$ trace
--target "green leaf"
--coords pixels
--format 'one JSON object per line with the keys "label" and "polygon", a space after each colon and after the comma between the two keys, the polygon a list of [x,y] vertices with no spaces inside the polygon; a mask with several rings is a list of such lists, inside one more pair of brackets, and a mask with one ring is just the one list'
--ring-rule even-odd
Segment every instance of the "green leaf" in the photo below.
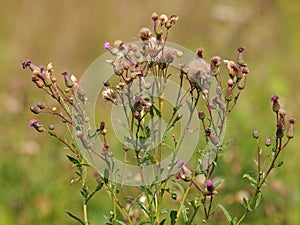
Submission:
{"label": "green leaf", "polygon": [[184,221],[184,222],[188,222],[189,218],[188,220],[188,213],[187,209],[183,203],[181,203],[182,213]]}
{"label": "green leaf", "polygon": [[282,166],[284,162],[282,161],[279,163],[278,163],[277,167],[281,167]]}
{"label": "green leaf", "polygon": [[166,219],[164,219],[158,224],[160,225],[164,225],[164,224],[166,221]]}
{"label": "green leaf", "polygon": [[243,179],[244,178],[248,179],[251,183],[257,185],[257,183],[256,179],[255,179],[250,175],[246,173],[243,175]]}
{"label": "green leaf", "polygon": [[233,223],[232,219],[228,211],[220,204],[218,204],[218,206],[222,211],[230,225],[234,224]]}
{"label": "green leaf", "polygon": [[179,121],[182,117],[182,115],[177,115],[176,117],[166,130],[165,133],[166,135],[167,133],[167,132],[171,130],[175,125],[177,121]]}
{"label": "green leaf", "polygon": [[262,200],[262,194],[260,191],[257,195],[254,208],[255,209],[259,206]]}
{"label": "green leaf", "polygon": [[183,195],[185,193],[185,189],[184,188],[180,183],[176,182],[175,183],[175,184]]}
{"label": "green leaf", "polygon": [[141,208],[144,213],[148,218],[149,220],[151,218],[150,214],[150,210],[147,208],[149,207],[147,207],[141,202],[138,203],[138,204]]}
{"label": "green leaf", "polygon": [[85,223],[79,218],[70,212],[66,211],[64,212],[67,214],[72,218],[80,223],[80,224],[85,225]]}
{"label": "green leaf", "polygon": [[70,162],[74,164],[75,165],[80,165],[80,162],[78,160],[71,156],[67,155],[66,155]]}
{"label": "green leaf", "polygon": [[119,220],[116,220],[117,224],[126,225],[128,225],[124,222]]}
{"label": "green leaf", "polygon": [[247,209],[245,210],[251,211],[252,211],[252,210],[249,204],[249,200],[244,197],[243,200],[242,205]]}
{"label": "green leaf", "polygon": [[152,108],[153,108],[155,112],[158,117],[161,117],[161,111],[160,113],[159,109],[156,108],[155,105],[152,105],[151,109]]}
{"label": "green leaf", "polygon": [[109,170],[106,168],[104,171],[104,183],[107,184],[108,183],[109,175]]}
{"label": "green leaf", "polygon": [[170,213],[171,225],[174,225],[176,223],[177,217],[177,211],[176,210],[172,210]]}

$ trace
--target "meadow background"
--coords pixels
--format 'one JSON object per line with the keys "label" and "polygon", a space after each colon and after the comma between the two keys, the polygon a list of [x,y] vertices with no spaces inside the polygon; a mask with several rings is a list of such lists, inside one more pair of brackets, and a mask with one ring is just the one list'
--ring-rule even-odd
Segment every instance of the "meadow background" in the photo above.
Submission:
{"label": "meadow background", "polygon": [[[199,0],[149,1],[118,0],[104,1],[95,0],[83,1],[50,0],[38,1],[11,0],[1,2],[0,15],[0,60],[1,64],[0,103],[0,224],[11,224],[26,225],[75,224],[63,211],[68,210],[80,214],[81,206],[80,189],[79,185],[70,185],[70,181],[74,176],[74,171],[67,159],[62,145],[44,135],[38,135],[27,123],[33,117],[28,106],[46,98],[32,85],[30,72],[21,70],[21,60],[30,59],[38,65],[53,62],[57,74],[65,70],[80,77],[88,66],[99,56],[104,53],[103,42],[120,39],[126,42],[137,40],[137,33],[142,26],[152,26],[150,17],[153,12],[179,15],[180,19],[172,31],[169,40],[192,50],[203,46],[207,60],[214,55],[219,55],[223,58],[236,58],[236,47],[242,45],[246,47],[246,58],[250,71],[246,90],[243,92],[236,110],[231,114],[226,134],[231,137],[228,154],[222,159],[222,164],[217,175],[230,178],[220,196],[232,211],[239,214],[236,203],[240,188],[246,183],[240,179],[243,173],[252,169],[252,158],[256,152],[255,143],[251,136],[253,129],[259,129],[262,137],[274,135],[274,119],[269,98],[275,93],[281,96],[280,102],[287,111],[287,117],[295,117],[299,123],[300,97],[299,91],[300,81],[299,71],[300,49],[300,3],[296,0],[253,0],[203,1]],[[284,161],[282,168],[274,173],[268,187],[272,190],[265,193],[263,203],[254,215],[250,216],[245,223],[261,225],[274,224],[300,225],[300,168],[299,164],[300,154],[299,147],[300,133],[297,122],[295,138],[281,156]],[[98,194],[91,204],[90,210],[91,224],[103,224],[103,214],[109,211],[109,197],[105,194]]]}

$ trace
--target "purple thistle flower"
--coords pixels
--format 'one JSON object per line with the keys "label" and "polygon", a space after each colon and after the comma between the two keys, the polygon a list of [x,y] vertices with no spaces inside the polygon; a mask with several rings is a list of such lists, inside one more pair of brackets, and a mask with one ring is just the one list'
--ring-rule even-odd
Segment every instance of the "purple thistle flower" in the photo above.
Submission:
{"label": "purple thistle flower", "polygon": [[278,101],[279,100],[279,96],[278,95],[274,95],[269,99],[273,102]]}
{"label": "purple thistle flower", "polygon": [[181,178],[181,174],[180,173],[176,173],[175,175],[175,179],[178,180]]}
{"label": "purple thistle flower", "polygon": [[103,46],[105,48],[103,49],[109,50],[113,49],[112,48],[109,42],[105,42]]}
{"label": "purple thistle flower", "polygon": [[184,161],[179,161],[177,164],[178,169],[179,168],[182,168],[183,164],[184,166]]}
{"label": "purple thistle flower", "polygon": [[212,193],[214,190],[213,182],[211,180],[207,180],[205,183],[206,188],[208,192]]}
{"label": "purple thistle flower", "polygon": [[29,126],[35,126],[33,125],[37,124],[38,121],[35,119],[33,119],[29,121]]}

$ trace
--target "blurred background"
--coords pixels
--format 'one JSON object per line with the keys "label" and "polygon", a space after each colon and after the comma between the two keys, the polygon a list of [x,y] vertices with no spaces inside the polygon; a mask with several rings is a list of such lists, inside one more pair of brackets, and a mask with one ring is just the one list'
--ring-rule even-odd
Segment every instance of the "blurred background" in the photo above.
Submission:
{"label": "blurred background", "polygon": [[[85,1],[46,0],[42,1],[33,1],[11,0],[2,2],[0,12],[0,59],[1,63],[0,102],[0,188],[0,224],[17,224],[21,225],[38,224],[75,224],[63,211],[68,210],[80,215],[81,211],[80,185],[70,185],[70,181],[74,176],[74,169],[68,161],[62,145],[44,135],[39,135],[28,125],[28,121],[34,117],[28,109],[30,105],[45,99],[44,95],[31,84],[31,72],[21,70],[21,60],[30,59],[38,65],[45,65],[49,62],[53,63],[56,75],[65,70],[80,77],[88,66],[99,56],[104,53],[103,42],[120,39],[126,42],[137,40],[138,32],[141,27],[152,26],[151,16],[152,12],[179,15],[179,20],[171,31],[169,41],[179,44],[194,51],[197,47],[204,47],[207,60],[214,55],[232,59],[236,58],[236,48],[241,45],[246,47],[245,53],[250,72],[246,89],[240,98],[237,108],[231,115],[228,124],[227,135],[231,137],[228,153],[225,157],[217,175],[230,178],[220,196],[232,211],[240,216],[237,200],[246,182],[240,182],[243,173],[252,169],[255,150],[255,143],[251,136],[252,130],[259,129],[262,138],[274,135],[275,119],[271,110],[270,97],[274,94],[281,95],[280,101],[287,113],[287,118],[294,117],[299,121],[300,99],[299,90],[300,78],[299,74],[300,44],[300,3],[296,0],[255,0],[201,1],[197,0],[151,1],[116,0],[106,1],[93,0]],[[300,169],[299,164],[300,152],[296,145],[300,143],[300,133],[296,122],[296,136],[281,157],[284,162],[283,166],[273,174],[269,184],[270,191],[265,193],[263,202],[259,209],[245,221],[245,224],[279,224],[296,225],[300,224],[299,208],[300,204]],[[108,195],[99,193],[90,205],[91,224],[103,224],[103,214],[108,214],[110,206]]]}

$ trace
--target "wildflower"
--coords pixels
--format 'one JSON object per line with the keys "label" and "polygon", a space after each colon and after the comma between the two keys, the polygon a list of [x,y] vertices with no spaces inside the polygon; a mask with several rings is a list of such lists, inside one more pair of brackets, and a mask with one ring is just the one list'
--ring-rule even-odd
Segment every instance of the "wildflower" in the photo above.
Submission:
{"label": "wildflower", "polygon": [[210,68],[212,76],[216,76],[218,75],[220,71],[219,68],[221,62],[221,58],[219,56],[215,56],[211,58]]}
{"label": "wildflower", "polygon": [[123,150],[128,151],[130,149],[130,145],[126,140],[123,144]]}
{"label": "wildflower", "polygon": [[210,69],[209,65],[205,60],[200,57],[197,57],[197,58],[190,62],[189,66],[188,64],[189,70],[189,72],[188,73],[193,82],[200,88],[202,89],[203,88],[208,89],[209,85],[210,73]]}
{"label": "wildflower", "polygon": [[47,105],[43,102],[39,102],[38,101],[37,106],[39,109],[44,109],[46,106]]}
{"label": "wildflower", "polygon": [[202,120],[204,120],[205,116],[205,114],[203,110],[200,110],[198,113],[198,118]]}
{"label": "wildflower", "polygon": [[265,140],[265,144],[268,148],[272,143],[272,141],[270,137],[267,137]]}
{"label": "wildflower", "polygon": [[239,90],[241,90],[245,88],[246,84],[246,74],[243,74],[239,81],[238,80],[238,84],[237,85]]}
{"label": "wildflower", "polygon": [[296,121],[293,117],[292,119],[289,120],[289,125],[287,131],[286,136],[290,139],[294,137],[294,125]]}
{"label": "wildflower", "polygon": [[188,168],[185,166],[183,161],[179,161],[177,165],[177,167],[181,169],[183,173],[184,174],[179,174],[181,175],[180,178],[181,178],[185,181],[190,181],[192,178],[192,171]]}
{"label": "wildflower", "polygon": [[75,75],[71,75],[70,77],[71,81],[76,85],[74,86],[78,86],[78,84],[79,84],[77,79]]}
{"label": "wildflower", "polygon": [[281,139],[284,135],[284,132],[283,127],[284,127],[282,123],[280,122],[278,122],[277,125],[276,138],[277,138]]}
{"label": "wildflower", "polygon": [[237,62],[239,65],[243,65],[244,63],[244,57],[243,53],[245,49],[245,47],[240,47],[236,50],[238,51]]}
{"label": "wildflower", "polygon": [[180,173],[176,173],[175,175],[175,179],[178,180],[181,178],[181,174]]}
{"label": "wildflower", "polygon": [[40,112],[40,108],[36,106],[30,106],[30,111],[34,113],[35,114],[39,114]]}
{"label": "wildflower", "polygon": [[29,126],[31,126],[35,128],[38,132],[44,132],[45,130],[42,125],[38,124],[38,121],[34,119],[29,121]]}
{"label": "wildflower", "polygon": [[224,60],[225,65],[226,65],[229,72],[229,76],[233,79],[236,76],[239,71],[240,70],[238,66],[234,61],[228,60]]}
{"label": "wildflower", "polygon": [[286,113],[284,109],[279,109],[278,113],[279,117],[279,120],[282,124],[284,129],[285,127],[285,119]]}
{"label": "wildflower", "polygon": [[140,119],[141,116],[139,112],[135,112],[134,115],[135,120],[136,119]]}
{"label": "wildflower", "polygon": [[108,89],[102,92],[102,94],[103,98],[108,101],[112,101],[110,102],[115,103],[117,102],[117,97],[114,91],[115,90],[109,89]]}
{"label": "wildflower", "polygon": [[62,72],[61,75],[64,76],[64,79],[66,87],[71,88],[75,85],[74,84],[67,72]]}
{"label": "wildflower", "polygon": [[103,49],[109,50],[113,49],[112,48],[109,42],[105,42],[103,46],[105,48]]}
{"label": "wildflower", "polygon": [[110,84],[109,80],[104,80],[103,83],[104,86],[106,87],[110,86]]}
{"label": "wildflower", "polygon": [[107,131],[105,127],[105,122],[102,121],[100,124],[100,126],[99,130],[102,135],[104,135],[108,132]]}
{"label": "wildflower", "polygon": [[55,128],[54,124],[49,124],[48,128],[50,129],[48,130],[54,130]]}
{"label": "wildflower", "polygon": [[258,130],[254,130],[252,133],[252,136],[256,139],[258,139],[259,135],[259,131]]}
{"label": "wildflower", "polygon": [[210,195],[214,192],[214,188],[213,183],[211,180],[207,180],[205,183],[206,188],[209,195]]}
{"label": "wildflower", "polygon": [[152,36],[152,34],[149,28],[142,28],[139,33],[139,35],[142,41],[148,41]]}
{"label": "wildflower", "polygon": [[279,100],[279,96],[277,95],[273,95],[270,100],[273,102],[272,109],[273,111],[277,113],[280,109],[281,107],[278,101]]}

